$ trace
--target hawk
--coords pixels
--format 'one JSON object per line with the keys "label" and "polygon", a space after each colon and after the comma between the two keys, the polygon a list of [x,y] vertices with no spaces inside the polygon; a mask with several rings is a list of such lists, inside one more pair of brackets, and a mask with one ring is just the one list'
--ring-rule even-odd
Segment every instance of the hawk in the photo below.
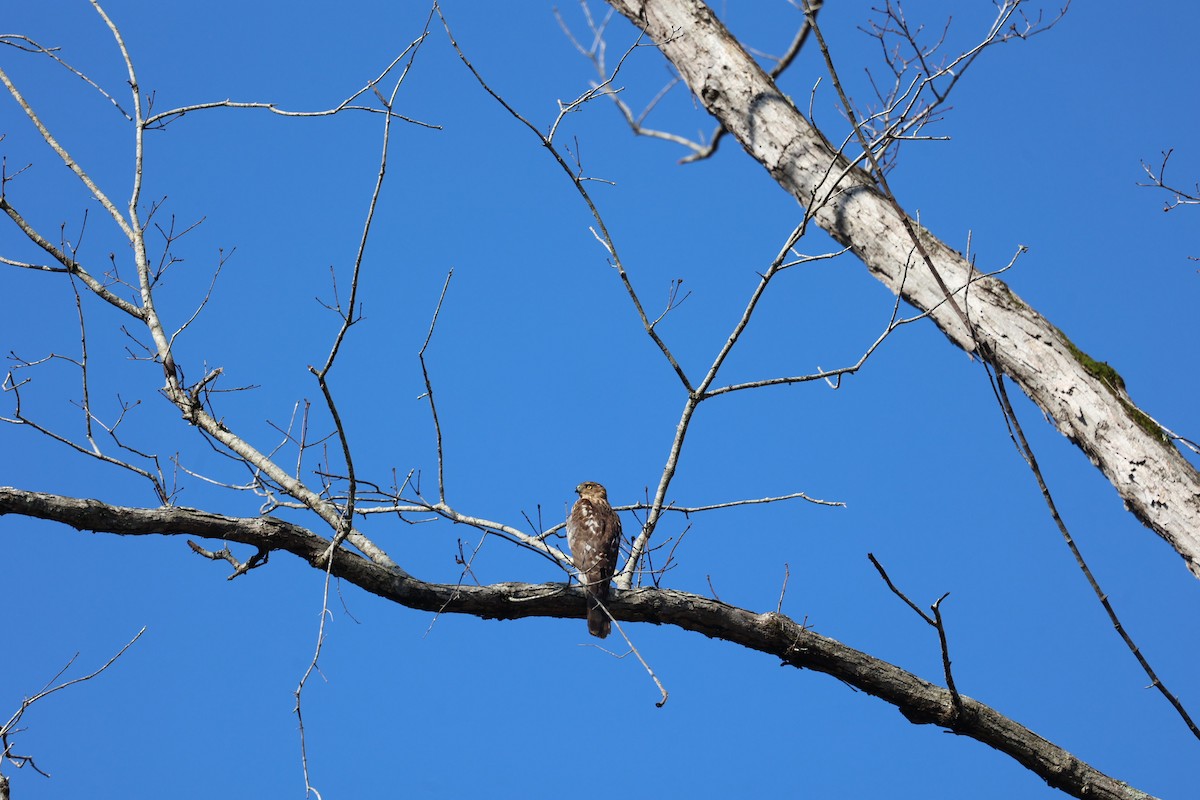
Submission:
{"label": "hawk", "polygon": [[587,618],[589,634],[604,639],[611,631],[611,621],[605,610],[600,607],[609,597],[611,580],[615,570],[621,536],[621,525],[619,517],[609,504],[605,488],[597,483],[588,481],[579,484],[575,490],[580,498],[574,505],[566,523],[567,540],[580,581],[588,596]]}

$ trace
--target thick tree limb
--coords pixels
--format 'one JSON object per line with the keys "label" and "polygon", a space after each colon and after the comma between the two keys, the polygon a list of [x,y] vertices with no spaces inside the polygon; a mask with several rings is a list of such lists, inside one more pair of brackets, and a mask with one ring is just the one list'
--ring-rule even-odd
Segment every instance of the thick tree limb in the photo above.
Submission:
{"label": "thick tree limb", "polygon": [[[1150,796],[1108,776],[988,706],[960,694],[957,711],[949,692],[896,666],[818,634],[778,613],[757,614],[697,595],[671,590],[642,588],[618,592],[607,605],[617,620],[673,625],[778,657],[783,664],[825,673],[893,705],[913,724],[934,724],[983,743],[1010,756],[1054,787],[1077,797],[1119,800],[1145,800]],[[79,529],[123,535],[191,535],[293,553],[324,573],[330,541],[294,523],[270,517],[236,518],[181,507],[133,508],[114,506],[98,501],[0,487],[0,516],[11,514],[55,521]],[[331,573],[367,591],[410,608],[432,612],[469,614],[487,619],[515,619],[529,617],[583,618],[586,604],[582,590],[561,584],[506,583],[478,586],[429,583],[342,549],[334,550]]]}
{"label": "thick tree limb", "polygon": [[[700,0],[608,0],[611,5],[654,39],[700,101],[785,190],[807,207],[829,194],[814,218],[836,240],[852,249],[876,278],[920,310],[932,309],[931,318],[953,343],[967,351],[983,353],[1000,370],[1011,377],[1108,478],[1130,511],[1169,543],[1183,557],[1189,569],[1200,578],[1200,474],[1170,445],[1162,429],[1132,403],[1117,372],[1081,352],[1054,326],[1017,297],[1000,279],[974,277],[966,259],[912,221],[908,221],[956,301],[950,305],[934,274],[914,253],[916,248],[900,212],[862,170],[850,170],[835,188],[831,183],[844,173],[845,159],[799,111]],[[954,309],[954,304],[964,310],[970,327]]]}

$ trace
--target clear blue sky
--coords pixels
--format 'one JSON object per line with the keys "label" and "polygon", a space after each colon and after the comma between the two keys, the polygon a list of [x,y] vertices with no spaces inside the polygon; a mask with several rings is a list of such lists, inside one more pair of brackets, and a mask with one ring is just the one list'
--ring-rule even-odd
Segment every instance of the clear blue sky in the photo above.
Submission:
{"label": "clear blue sky", "polygon": [[[818,383],[720,398],[699,409],[670,498],[685,506],[801,491],[847,507],[757,506],[694,517],[665,584],[761,612],[775,609],[786,564],[791,572],[783,611],[831,636],[941,684],[938,640],[878,579],[865,554],[872,552],[923,606],[944,594],[957,686],[1114,776],[1164,798],[1194,793],[1197,744],[1134,663],[1084,582],[1007,435],[982,369],[925,323],[902,329],[837,393]],[[524,517],[559,522],[579,480],[603,481],[615,503],[634,503],[656,484],[685,396],[639,324],[572,187],[534,139],[478,88],[435,25],[399,95],[398,110],[442,129],[398,125],[362,283],[363,316],[331,378],[355,444],[358,473],[382,482],[416,469],[431,490],[436,463],[417,355],[448,269],[456,270],[429,355],[446,440],[448,500],[461,511],[522,526]],[[984,745],[906,722],[893,708],[822,675],[780,668],[772,658],[675,629],[626,626],[672,695],[664,709],[638,663],[590,647],[583,620],[488,621],[411,612],[344,585],[333,599],[321,674],[304,695],[310,773],[323,798],[606,796],[1059,797],[1036,777]],[[937,133],[953,139],[907,146],[890,181],[905,208],[960,251],[970,235],[981,270],[1004,265],[1020,244],[1030,249],[1005,280],[1085,350],[1119,369],[1138,404],[1175,431],[1197,437],[1195,346],[1200,216],[1143,187],[1140,163],[1176,146],[1170,177],[1188,187],[1200,176],[1193,47],[1200,11],[1188,4],[1076,4],[1052,33],[988,51],[960,83]],[[7,611],[0,670],[0,718],[80,652],[74,676],[99,666],[145,625],[147,635],[106,674],[34,707],[16,744],[54,778],[10,769],[14,797],[302,797],[293,691],[313,652],[322,600],[321,575],[285,555],[231,583],[225,567],[194,557],[181,537],[125,539],[4,517],[0,579]],[[163,199],[158,224],[205,222],[177,245],[159,305],[177,325],[193,312],[220,254],[234,249],[205,312],[177,344],[188,377],[222,365],[226,387],[257,386],[219,399],[227,424],[268,450],[297,403],[321,398],[306,365],[323,362],[338,322],[316,302],[331,299],[330,267],[344,288],[377,168],[381,129],[374,115],[296,121],[253,110],[194,113],[147,139],[146,200]],[[795,203],[728,139],[713,160],[681,168],[679,147],[633,136],[608,102],[596,102],[568,120],[559,140],[579,147],[597,199],[647,306],[661,308],[673,278],[693,293],[660,329],[688,371],[704,371],[799,214]],[[303,10],[290,3],[149,4],[113,1],[106,7],[123,31],[155,110],[230,97],[303,110],[331,107],[365,83],[421,32],[429,7],[405,1]],[[1017,408],[1065,518],[1132,636],[1193,714],[1200,711],[1200,587],[1172,550],[1130,516],[1101,475],[1021,397]],[[784,274],[727,366],[728,382],[851,364],[887,324],[892,296],[847,257]],[[450,3],[445,10],[461,45],[493,87],[543,129],[592,76],[543,3]],[[85,296],[94,409],[107,423],[124,402],[142,401],[120,428],[128,443],[216,480],[244,484],[248,475],[204,444],[159,394],[160,369],[129,358],[119,316]],[[4,95],[0,123],[8,172],[34,165],[8,188],[9,199],[48,233],[80,245],[81,260],[129,265],[113,228]],[[122,203],[128,195],[132,135],[112,107],[48,61],[0,47],[0,62],[78,159]],[[155,506],[146,482],[72,453],[29,430],[0,425],[0,485]],[[79,355],[74,298],[62,277],[4,268],[0,305],[0,353]],[[58,1],[6,7],[3,28],[53,47],[128,105],[124,73],[108,32],[87,3]],[[456,581],[455,554],[480,540],[472,529],[373,518],[362,528],[407,569],[426,580]],[[878,45],[859,31],[875,2],[831,3],[820,20],[855,98],[868,99],[864,67],[881,70]],[[63,435],[80,437],[78,372],[60,361],[34,371],[23,411]],[[782,52],[800,19],[788,2],[714,6],[753,49]],[[563,580],[547,560],[490,538],[473,564],[483,582]],[[991,3],[928,2],[908,10],[936,30],[953,11],[950,46],[968,46],[990,22]],[[179,505],[252,516],[261,502],[180,472]],[[639,108],[668,77],[661,55],[642,49],[616,83]],[[650,124],[691,136],[713,123],[677,88]],[[822,70],[817,51],[805,52],[781,83],[802,107]],[[812,102],[817,120],[836,140],[843,127],[826,77]],[[34,258],[12,224],[0,225],[0,255]],[[614,20],[610,58],[634,39],[631,27]],[[829,241],[814,235],[799,248],[822,253]]]}

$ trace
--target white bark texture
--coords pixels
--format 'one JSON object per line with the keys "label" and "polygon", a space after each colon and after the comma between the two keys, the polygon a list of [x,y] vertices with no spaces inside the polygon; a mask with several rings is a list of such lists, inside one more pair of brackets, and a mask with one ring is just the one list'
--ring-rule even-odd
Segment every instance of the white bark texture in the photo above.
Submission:
{"label": "white bark texture", "polygon": [[1178,551],[1193,574],[1200,576],[1200,475],[1142,412],[1138,411],[1111,370],[1077,350],[1057,328],[1013,294],[999,278],[980,278],[961,255],[910,221],[933,263],[975,330],[968,330],[916,249],[898,210],[862,170],[845,171],[846,162],[699,0],[609,0],[610,4],[648,34],[677,69],[693,93],[783,188],[807,207],[830,192],[833,180],[842,179],[814,218],[838,242],[850,247],[875,277],[918,309],[933,309],[931,318],[953,343],[969,352],[989,353],[994,367],[1011,377],[1112,483],[1128,509]]}

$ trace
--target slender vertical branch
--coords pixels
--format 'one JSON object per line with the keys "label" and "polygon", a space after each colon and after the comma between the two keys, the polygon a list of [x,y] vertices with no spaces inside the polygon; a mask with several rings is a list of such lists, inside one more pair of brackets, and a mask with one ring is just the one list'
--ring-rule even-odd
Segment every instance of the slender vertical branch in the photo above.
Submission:
{"label": "slender vertical branch", "polygon": [[[397,94],[408,71],[407,66],[394,86],[389,98],[385,102],[385,110],[379,166],[353,265],[349,295],[345,308],[338,309],[343,319],[324,364],[320,369],[309,368],[317,380],[334,423],[347,473],[348,487],[340,527],[331,546],[335,546],[352,532],[358,488],[353,457],[348,434],[336,406],[328,377],[349,329],[358,319],[356,312],[362,267],[376,212],[386,176],[393,116],[391,112]],[[418,51],[419,45],[410,48],[410,66]],[[417,42],[424,42],[425,34]]]}
{"label": "slender vertical branch", "polygon": [[453,273],[453,268],[448,273],[432,317],[427,335],[418,354],[433,422],[435,431],[437,454],[437,480],[440,504],[445,505],[444,456],[444,449],[442,431],[434,397],[434,393],[425,358],[425,353],[431,341],[436,325]]}

